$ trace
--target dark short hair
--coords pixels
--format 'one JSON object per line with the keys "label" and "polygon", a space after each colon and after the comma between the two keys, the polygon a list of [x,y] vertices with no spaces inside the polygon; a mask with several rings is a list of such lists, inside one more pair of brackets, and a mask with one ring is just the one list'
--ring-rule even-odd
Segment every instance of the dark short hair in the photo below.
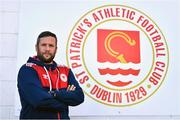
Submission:
{"label": "dark short hair", "polygon": [[36,45],[38,46],[40,41],[40,38],[52,36],[50,37],[54,37],[56,41],[56,46],[57,44],[57,38],[55,34],[49,31],[44,31],[40,33],[37,39]]}

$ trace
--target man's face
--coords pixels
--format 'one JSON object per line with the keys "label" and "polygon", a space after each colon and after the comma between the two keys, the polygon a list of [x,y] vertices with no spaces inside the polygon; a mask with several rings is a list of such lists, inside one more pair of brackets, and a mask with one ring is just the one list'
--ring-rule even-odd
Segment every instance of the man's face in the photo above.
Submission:
{"label": "man's face", "polygon": [[40,38],[40,40],[39,45],[36,45],[36,49],[38,58],[43,62],[47,64],[51,64],[52,63],[56,53],[57,48],[56,43],[56,39],[54,37],[48,36],[49,37],[44,37]]}

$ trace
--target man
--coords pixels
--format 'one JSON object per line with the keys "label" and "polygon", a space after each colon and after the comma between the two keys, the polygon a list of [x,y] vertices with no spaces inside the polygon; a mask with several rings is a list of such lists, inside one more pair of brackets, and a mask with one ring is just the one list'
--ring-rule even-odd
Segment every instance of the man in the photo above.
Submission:
{"label": "man", "polygon": [[22,107],[20,115],[20,119],[69,119],[69,111],[68,106],[75,106],[81,104],[84,100],[84,95],[82,90],[75,78],[72,72],[68,67],[62,66],[58,66],[56,62],[53,60],[55,56],[57,49],[57,38],[55,34],[48,31],[44,31],[38,36],[36,46],[37,56],[31,57],[28,59],[27,63],[22,66],[19,71],[18,76],[18,89],[20,97]]}

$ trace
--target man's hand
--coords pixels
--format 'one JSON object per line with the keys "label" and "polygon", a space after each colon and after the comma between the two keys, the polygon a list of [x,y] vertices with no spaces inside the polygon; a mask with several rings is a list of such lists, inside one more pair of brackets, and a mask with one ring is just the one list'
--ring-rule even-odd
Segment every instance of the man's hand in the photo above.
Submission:
{"label": "man's hand", "polygon": [[68,91],[73,91],[77,88],[73,85],[68,85],[67,90]]}

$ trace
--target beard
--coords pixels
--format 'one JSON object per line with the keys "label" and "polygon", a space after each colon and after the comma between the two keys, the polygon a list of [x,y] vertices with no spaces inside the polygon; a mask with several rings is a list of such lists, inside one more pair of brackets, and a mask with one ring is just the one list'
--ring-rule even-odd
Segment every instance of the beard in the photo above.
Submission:
{"label": "beard", "polygon": [[[55,56],[55,52],[54,54],[48,53],[44,52],[46,53],[40,53],[38,49],[37,56],[39,59],[41,61],[47,64],[52,63]],[[49,58],[45,58],[44,55],[45,54],[49,54],[50,57]]]}

